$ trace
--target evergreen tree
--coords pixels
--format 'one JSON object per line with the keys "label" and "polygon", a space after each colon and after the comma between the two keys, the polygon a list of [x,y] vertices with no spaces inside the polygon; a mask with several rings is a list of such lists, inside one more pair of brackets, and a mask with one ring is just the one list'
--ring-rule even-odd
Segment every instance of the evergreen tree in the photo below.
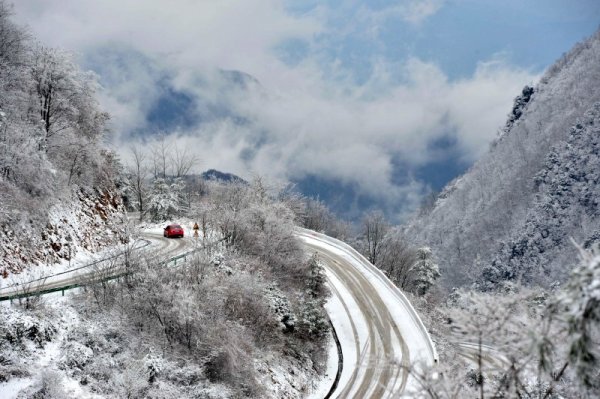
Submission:
{"label": "evergreen tree", "polygon": [[441,276],[438,266],[432,259],[432,250],[428,247],[422,247],[417,250],[417,260],[414,265],[415,277],[415,290],[419,295],[423,295],[434,285],[436,280]]}
{"label": "evergreen tree", "polygon": [[324,297],[326,293],[326,285],[325,287],[326,277],[323,268],[319,261],[318,254],[314,253],[309,260],[308,263],[309,276],[307,286],[307,292],[310,297],[314,299]]}
{"label": "evergreen tree", "polygon": [[317,300],[310,300],[305,302],[302,311],[298,329],[301,336],[308,338],[323,338],[327,333],[329,328],[329,324],[321,303]]}

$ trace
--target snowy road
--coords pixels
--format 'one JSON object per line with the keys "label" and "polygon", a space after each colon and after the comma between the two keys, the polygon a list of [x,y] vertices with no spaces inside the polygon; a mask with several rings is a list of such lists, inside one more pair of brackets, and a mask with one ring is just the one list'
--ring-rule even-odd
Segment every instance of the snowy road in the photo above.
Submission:
{"label": "snowy road", "polygon": [[[406,368],[420,364],[431,365],[437,361],[437,355],[433,344],[423,324],[407,299],[385,276],[361,255],[345,243],[322,234],[303,229],[296,229],[296,235],[304,245],[308,254],[317,252],[325,267],[328,280],[333,295],[328,301],[326,308],[341,344],[343,356],[342,371],[337,388],[331,397],[340,398],[392,398],[403,394],[410,397],[412,379]],[[141,236],[151,244],[141,250],[163,259],[176,256],[194,248],[195,242],[191,238],[175,239],[164,239],[160,231],[147,231]],[[81,269],[76,271],[45,279],[27,288],[30,293],[56,287],[65,287],[93,278],[97,271]],[[0,297],[17,294],[20,287],[0,289]],[[123,271],[110,269],[103,272],[118,274]]]}
{"label": "snowy road", "polygon": [[[0,300],[6,299],[22,295],[33,294],[37,292],[48,292],[54,290],[67,289],[85,282],[93,281],[98,278],[104,278],[120,274],[125,270],[111,264],[110,260],[99,262],[95,260],[94,265],[86,266],[86,265],[74,267],[56,274],[28,279],[24,282],[20,282],[13,285],[9,285],[0,289]],[[146,246],[138,246],[134,243],[133,248],[138,247],[142,253],[149,254],[160,259],[167,259],[178,255],[194,248],[194,243],[191,238],[173,239],[167,239],[163,237],[161,232],[151,232],[142,233],[142,238],[150,244]],[[114,256],[112,254],[109,259]]]}
{"label": "snowy road", "polygon": [[341,342],[343,354],[343,370],[338,386],[333,397],[344,398],[388,398],[397,397],[402,394],[409,396],[412,379],[405,369],[410,365],[414,366],[418,364],[431,365],[437,360],[437,355],[431,339],[418,316],[404,295],[377,269],[353,249],[346,244],[325,235],[298,228],[297,235],[306,247],[309,253],[317,252],[325,268],[333,296],[327,304],[327,310]]}

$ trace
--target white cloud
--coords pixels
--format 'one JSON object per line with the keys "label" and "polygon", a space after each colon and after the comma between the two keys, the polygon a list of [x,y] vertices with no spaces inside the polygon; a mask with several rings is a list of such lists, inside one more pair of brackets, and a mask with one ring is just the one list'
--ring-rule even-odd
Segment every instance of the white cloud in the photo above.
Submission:
{"label": "white cloud", "polygon": [[436,13],[444,4],[444,0],[411,0],[413,1],[408,1],[401,12],[402,17],[407,21],[413,24],[419,24],[427,18]]}
{"label": "white cloud", "polygon": [[282,40],[289,38],[309,38],[320,30],[319,21],[313,17],[294,17],[287,13],[280,0],[208,1],[176,0],[171,1],[155,0],[55,0],[50,6],[46,0],[21,0],[16,5],[17,17],[29,24],[41,40],[50,44],[63,46],[72,49],[84,50],[100,43],[126,43],[139,51],[159,57],[167,64],[174,67],[206,64],[219,66],[226,69],[243,69],[253,73],[252,64],[262,69],[265,65],[255,62],[270,54],[270,50]]}
{"label": "white cloud", "polygon": [[[386,71],[371,78],[364,86],[346,86],[342,89],[331,82],[321,80],[317,74],[309,73],[310,65],[288,71],[288,85],[282,80],[278,91],[264,90],[233,96],[227,100],[235,113],[247,117],[253,124],[242,126],[227,122],[206,125],[197,130],[181,132],[184,137],[179,139],[189,148],[196,148],[204,159],[204,168],[214,167],[247,177],[257,173],[280,179],[297,179],[311,174],[358,186],[360,191],[380,199],[380,205],[389,209],[398,209],[398,204],[414,206],[425,188],[423,183],[410,178],[400,186],[394,182],[394,158],[399,157],[410,167],[424,165],[440,152],[427,147],[431,142],[448,134],[454,136],[469,163],[481,155],[504,122],[515,94],[536,77],[525,71],[514,68],[500,61],[481,63],[472,77],[452,82],[434,65],[413,58],[401,66],[408,83],[386,88],[379,97],[372,94],[388,80]],[[242,159],[241,154],[246,149],[251,149],[252,157]]]}
{"label": "white cloud", "polygon": [[370,26],[370,31],[372,34],[378,32],[382,24],[394,18],[399,18],[415,27],[417,27],[427,19],[438,12],[444,5],[446,0],[404,0],[391,5],[386,6],[381,8],[361,7],[358,17],[363,21],[367,21]]}
{"label": "white cloud", "polygon": [[[54,1],[51,7],[44,0],[20,0],[16,7],[19,18],[29,24],[40,40],[87,54],[99,48],[133,49],[142,57],[120,60],[108,57],[98,60],[109,75],[117,77],[103,93],[103,102],[112,114],[117,128],[127,130],[143,124],[145,113],[158,94],[155,86],[160,76],[169,76],[173,84],[208,101],[221,101],[233,113],[247,118],[252,123],[244,125],[222,120],[177,132],[179,143],[201,154],[203,168],[217,168],[244,176],[259,173],[282,179],[298,178],[313,174],[357,185],[362,192],[369,193],[391,207],[401,202],[416,202],[424,184],[410,179],[400,186],[393,181],[393,159],[399,157],[411,167],[431,162],[430,142],[446,135],[454,135],[469,162],[481,154],[505,120],[513,98],[525,84],[537,78],[528,71],[516,68],[498,59],[480,63],[472,76],[451,82],[437,65],[414,58],[400,64],[377,59],[370,78],[361,84],[355,84],[349,73],[334,62],[327,66],[327,79],[318,58],[309,56],[293,67],[278,60],[274,47],[289,39],[300,39],[312,45],[316,34],[325,30],[323,10],[303,15],[290,15],[279,0],[258,0],[205,2],[186,0],[170,1],[152,0]],[[443,1],[425,0],[404,3],[390,10],[416,25],[441,8]],[[260,80],[260,89],[248,91],[225,89],[218,69],[246,71]],[[401,84],[393,77],[403,76]]]}
{"label": "white cloud", "polygon": [[474,76],[457,82],[453,85],[447,97],[450,123],[456,126],[460,141],[468,161],[473,161],[483,154],[499,128],[503,127],[513,99],[518,95],[525,84],[532,84],[541,77],[526,70],[511,67],[499,58],[490,61],[479,63]]}

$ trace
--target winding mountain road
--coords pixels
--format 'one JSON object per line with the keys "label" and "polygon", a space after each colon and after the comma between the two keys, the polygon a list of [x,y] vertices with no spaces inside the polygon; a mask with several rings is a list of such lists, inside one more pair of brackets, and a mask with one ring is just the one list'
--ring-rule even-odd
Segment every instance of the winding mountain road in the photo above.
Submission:
{"label": "winding mountain road", "polygon": [[[420,364],[431,365],[437,361],[437,354],[425,327],[404,295],[377,269],[361,255],[345,243],[322,234],[304,229],[296,229],[296,235],[305,247],[308,254],[317,253],[324,266],[332,295],[325,306],[340,342],[343,354],[342,371],[335,390],[330,397],[339,398],[394,398],[404,394],[410,395],[412,379],[406,368]],[[98,276],[98,270],[83,266],[35,281],[35,285],[6,287],[0,290],[0,299],[9,299],[27,291],[27,296],[36,292],[46,292],[69,288]],[[142,251],[162,259],[168,259],[194,249],[196,242],[188,237],[176,240],[163,238],[162,234],[156,231],[143,233],[141,237],[149,243]],[[103,276],[116,275],[123,272],[119,266],[102,270]]]}
{"label": "winding mountain road", "polygon": [[417,314],[404,295],[377,269],[362,256],[348,245],[325,235],[302,229],[298,229],[296,233],[309,253],[317,253],[325,268],[330,287],[333,294],[327,305],[327,309],[338,336],[342,342],[343,358],[343,369],[334,397],[341,398],[395,398],[405,394],[410,395],[412,378],[408,372],[408,367],[430,366],[437,362],[437,354],[428,333]]}
{"label": "winding mountain road", "polygon": [[[42,293],[42,294],[69,289],[84,283],[118,275],[126,271],[117,263],[111,264],[111,260],[119,258],[118,253],[107,254],[106,258],[93,261],[86,265],[74,267],[67,270],[10,285],[0,288],[0,301]],[[146,232],[142,234],[141,240],[136,241],[132,247],[136,251],[142,251],[160,259],[168,259],[195,248],[194,241],[189,238],[174,240],[166,239],[158,232]],[[125,250],[119,249],[120,254]],[[147,244],[137,245],[142,242]]]}

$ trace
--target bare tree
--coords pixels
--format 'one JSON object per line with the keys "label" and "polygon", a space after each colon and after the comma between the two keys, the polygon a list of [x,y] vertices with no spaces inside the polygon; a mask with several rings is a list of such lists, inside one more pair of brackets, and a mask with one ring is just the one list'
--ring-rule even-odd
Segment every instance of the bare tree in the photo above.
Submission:
{"label": "bare tree", "polygon": [[148,194],[147,179],[147,175],[148,171],[146,163],[146,154],[138,147],[131,146],[130,150],[132,155],[132,163],[129,168],[129,182],[136,199],[138,209],[140,213],[139,219],[142,220],[145,210],[145,200]]}
{"label": "bare tree", "polygon": [[195,166],[199,163],[201,157],[191,152],[190,148],[184,147],[182,148],[178,145],[171,142],[174,139],[168,136],[166,132],[161,132],[155,139],[151,147],[153,172],[154,178],[168,178],[166,177],[182,178],[186,177]]}
{"label": "bare tree", "polygon": [[404,290],[408,289],[414,279],[414,271],[413,267],[416,261],[416,252],[399,230],[393,228],[385,237],[381,245],[381,251],[376,266],[385,271],[390,278],[395,282],[398,287]]}
{"label": "bare tree", "polygon": [[367,247],[366,249],[368,260],[372,263],[376,265],[381,251],[381,245],[386,234],[390,227],[389,223],[385,219],[384,214],[380,211],[372,211],[365,215],[363,219],[363,233],[366,240]]}
{"label": "bare tree", "polygon": [[306,228],[321,232],[325,231],[329,228],[333,218],[327,206],[320,200],[307,198],[305,204],[305,210],[303,223]]}
{"label": "bare tree", "polygon": [[194,166],[197,165],[200,159],[197,155],[194,154],[189,151],[188,147],[184,147],[182,150],[178,145],[174,145],[174,153],[172,158],[175,178],[186,177]]}
{"label": "bare tree", "polygon": [[157,138],[152,146],[151,150],[152,154],[153,172],[155,179],[160,178],[166,178],[168,175],[168,167],[171,163],[170,162],[170,145],[167,141],[167,135],[163,132]]}

